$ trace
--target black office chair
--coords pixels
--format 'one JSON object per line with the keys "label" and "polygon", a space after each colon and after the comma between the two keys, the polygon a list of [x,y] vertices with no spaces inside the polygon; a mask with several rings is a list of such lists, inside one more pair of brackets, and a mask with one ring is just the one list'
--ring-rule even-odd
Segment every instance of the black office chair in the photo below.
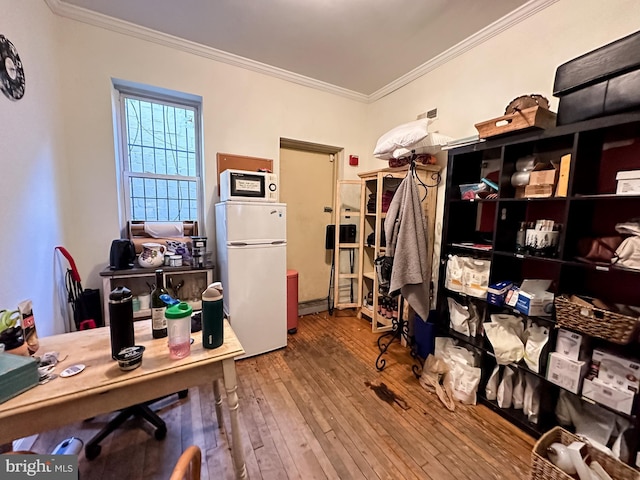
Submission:
{"label": "black office chair", "polygon": [[[88,441],[85,447],[85,457],[89,460],[93,460],[100,454],[101,450],[100,442],[124,423],[128,419],[135,416],[143,419],[147,421],[156,428],[154,435],[155,439],[162,440],[166,437],[167,429],[166,424],[163,419],[151,409],[148,405],[167,397],[162,397],[147,402],[131,406],[121,410],[101,431]],[[185,399],[188,395],[188,390],[178,391],[178,399]]]}

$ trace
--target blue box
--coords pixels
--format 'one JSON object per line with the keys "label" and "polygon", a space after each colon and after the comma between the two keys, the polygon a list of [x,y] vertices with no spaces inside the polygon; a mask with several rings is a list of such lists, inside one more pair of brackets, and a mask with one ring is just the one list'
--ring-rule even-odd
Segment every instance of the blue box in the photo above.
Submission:
{"label": "blue box", "polygon": [[487,291],[487,303],[498,306],[503,306],[506,294],[512,286],[512,282],[504,281],[490,285]]}
{"label": "blue box", "polygon": [[[427,355],[434,353],[435,343],[436,326],[433,322],[425,321],[417,314],[415,314],[414,321],[414,334],[416,345],[416,352],[420,358],[425,359],[429,356]],[[429,315],[430,319],[435,315],[435,311],[432,310]]]}

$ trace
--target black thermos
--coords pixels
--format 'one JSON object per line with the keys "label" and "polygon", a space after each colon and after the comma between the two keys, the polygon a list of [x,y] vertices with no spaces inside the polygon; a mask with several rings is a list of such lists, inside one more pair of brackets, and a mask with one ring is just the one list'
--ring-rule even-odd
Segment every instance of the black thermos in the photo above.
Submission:
{"label": "black thermos", "polygon": [[109,294],[109,308],[110,324],[111,346],[112,356],[115,360],[117,354],[124,348],[135,346],[134,336],[133,317],[132,294],[128,288],[121,286],[116,288]]}

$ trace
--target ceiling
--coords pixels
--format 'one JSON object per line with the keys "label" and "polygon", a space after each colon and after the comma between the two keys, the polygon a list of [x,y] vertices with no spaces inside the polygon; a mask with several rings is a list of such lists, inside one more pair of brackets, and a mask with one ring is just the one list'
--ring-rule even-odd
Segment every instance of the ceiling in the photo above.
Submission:
{"label": "ceiling", "polygon": [[236,56],[275,71],[281,70],[368,98],[400,87],[398,80],[412,74],[419,76],[424,65],[474,38],[495,34],[508,26],[508,18],[523,18],[552,1],[539,0],[220,0],[46,0],[54,12],[86,20],[91,15],[104,20],[106,16],[140,26],[212,49]]}

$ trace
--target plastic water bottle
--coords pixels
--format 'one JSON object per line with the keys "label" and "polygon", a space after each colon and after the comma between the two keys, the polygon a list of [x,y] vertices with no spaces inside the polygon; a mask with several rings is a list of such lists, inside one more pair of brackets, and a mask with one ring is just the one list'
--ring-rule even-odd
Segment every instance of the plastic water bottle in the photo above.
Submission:
{"label": "plastic water bottle", "polygon": [[203,348],[212,349],[219,347],[223,344],[223,288],[221,282],[216,282],[209,285],[202,295],[202,332]]}

